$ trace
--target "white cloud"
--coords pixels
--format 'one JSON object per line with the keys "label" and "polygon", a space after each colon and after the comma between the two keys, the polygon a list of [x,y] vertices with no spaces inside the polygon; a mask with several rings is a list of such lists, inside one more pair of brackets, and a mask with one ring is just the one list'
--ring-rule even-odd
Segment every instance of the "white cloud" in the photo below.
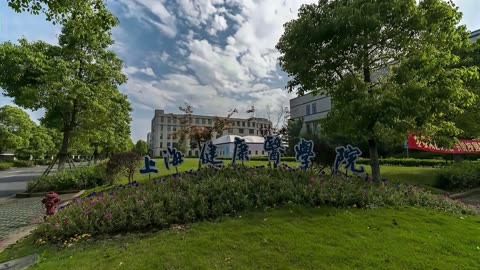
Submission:
{"label": "white cloud", "polygon": [[209,32],[213,35],[217,33],[215,32],[227,30],[228,26],[226,19],[221,15],[215,15],[213,19],[212,25]]}
{"label": "white cloud", "polygon": [[[168,37],[175,37],[177,32],[176,23],[176,18],[167,9],[164,4],[164,0],[117,0],[122,4],[125,11],[125,16],[135,18],[141,22],[146,24],[155,26],[157,28]],[[154,15],[154,19],[150,18],[149,13]]]}
{"label": "white cloud", "polygon": [[149,76],[155,77],[155,74],[151,67],[144,68],[140,68],[133,66],[129,66],[122,69],[122,72],[128,74],[126,75],[131,75],[139,73],[141,73],[145,74]]}

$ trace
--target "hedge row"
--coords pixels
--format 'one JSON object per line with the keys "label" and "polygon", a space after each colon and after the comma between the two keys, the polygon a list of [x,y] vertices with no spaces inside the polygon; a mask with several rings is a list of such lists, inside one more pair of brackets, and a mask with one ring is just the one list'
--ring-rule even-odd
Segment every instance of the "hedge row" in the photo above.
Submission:
{"label": "hedge row", "polygon": [[40,176],[35,180],[27,184],[27,192],[59,191],[66,190],[72,190],[92,188],[98,186],[104,185],[106,181],[103,168],[95,166],[96,167],[82,167],[71,170],[67,170],[48,176]]}
{"label": "hedge row", "polygon": [[[405,166],[403,167],[441,167],[446,165],[447,161],[443,160],[429,159],[417,159],[409,158],[399,159],[391,158],[388,158],[384,159],[380,159],[380,165]],[[369,165],[370,159],[361,158],[356,162],[359,164]]]}
{"label": "hedge row", "polygon": [[441,169],[437,176],[435,187],[436,186],[443,189],[466,189],[480,187],[480,163],[475,162],[463,161]]}
{"label": "hedge row", "polygon": [[13,163],[9,162],[1,162],[0,165],[0,171],[6,170],[7,169],[13,166]]}

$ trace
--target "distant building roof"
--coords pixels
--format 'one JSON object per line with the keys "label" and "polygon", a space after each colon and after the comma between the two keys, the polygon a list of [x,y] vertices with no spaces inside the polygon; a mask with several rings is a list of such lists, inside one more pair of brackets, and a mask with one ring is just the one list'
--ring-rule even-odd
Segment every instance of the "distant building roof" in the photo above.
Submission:
{"label": "distant building roof", "polygon": [[245,139],[246,143],[254,143],[263,144],[264,142],[264,138],[259,136],[244,136],[244,137],[236,135],[224,135],[212,141],[215,145],[231,143],[233,143],[235,139],[235,137],[239,137]]}
{"label": "distant building roof", "polygon": [[471,33],[470,38],[473,42],[474,41],[480,37],[480,29],[477,30],[472,32]]}

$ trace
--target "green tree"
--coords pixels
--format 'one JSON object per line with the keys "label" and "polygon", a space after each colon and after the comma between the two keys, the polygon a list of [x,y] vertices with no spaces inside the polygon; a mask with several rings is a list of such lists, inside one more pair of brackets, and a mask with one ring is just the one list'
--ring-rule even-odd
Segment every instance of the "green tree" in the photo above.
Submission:
{"label": "green tree", "polygon": [[140,155],[144,155],[148,153],[148,146],[147,142],[142,140],[138,140],[134,148],[136,153]]}
{"label": "green tree", "polygon": [[327,133],[340,133],[368,142],[373,178],[380,179],[378,143],[382,138],[404,140],[409,131],[424,135],[440,144],[449,144],[461,131],[454,123],[455,118],[473,104],[476,95],[464,84],[478,75],[475,67],[453,66],[460,61],[455,51],[470,43],[465,26],[459,26],[461,16],[452,3],[439,0],[426,0],[418,2],[414,0],[320,0],[318,4],[304,5],[299,11],[299,18],[285,24],[285,31],[277,46],[281,54],[280,65],[292,77],[287,86],[289,91],[296,91],[299,95],[308,92],[325,94],[332,97],[333,107],[322,126]]}
{"label": "green tree", "polygon": [[0,154],[7,150],[17,151],[19,149],[23,148],[28,147],[29,141],[32,136],[32,132],[35,128],[35,123],[31,121],[29,115],[25,111],[20,108],[13,106],[6,105],[0,108]]}
{"label": "green tree", "polygon": [[29,140],[28,146],[22,148],[18,150],[18,155],[23,157],[25,159],[32,157],[36,160],[40,159],[44,159],[48,155],[50,155],[56,151],[54,139],[50,134],[52,133],[48,129],[42,126],[35,126],[32,130],[32,135]]}
{"label": "green tree", "polygon": [[[105,121],[109,121],[110,111],[120,99],[124,104],[128,103],[126,96],[118,92],[118,86],[126,81],[126,77],[121,73],[122,63],[113,52],[107,50],[108,46],[112,45],[111,30],[119,21],[111,14],[101,0],[72,1],[79,9],[74,9],[63,22],[63,28],[59,38],[59,46],[53,46],[40,41],[31,43],[21,38],[18,45],[7,42],[0,45],[0,85],[4,90],[6,95],[13,98],[15,103],[21,106],[35,110],[42,108],[46,110],[42,122],[46,127],[58,129],[62,132],[63,138],[59,153],[59,170],[63,169],[69,153],[69,148],[72,138],[91,132],[95,132]],[[117,112],[122,115],[128,115],[128,113]]]}

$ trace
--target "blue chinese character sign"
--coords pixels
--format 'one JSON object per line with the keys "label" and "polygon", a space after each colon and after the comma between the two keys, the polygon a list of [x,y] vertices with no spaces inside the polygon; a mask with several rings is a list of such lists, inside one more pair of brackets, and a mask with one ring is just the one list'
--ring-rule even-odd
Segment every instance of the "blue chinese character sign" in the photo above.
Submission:
{"label": "blue chinese character sign", "polygon": [[315,154],[313,151],[314,144],[312,140],[306,140],[303,138],[301,138],[299,143],[294,146],[295,155],[296,161],[300,163],[300,167],[305,170],[310,167],[312,163],[311,160],[314,156],[315,158]]}
{"label": "blue chinese character sign", "polygon": [[205,143],[202,148],[200,156],[201,163],[204,164],[210,164],[210,165],[215,167],[219,166],[224,162],[217,160],[216,161],[217,153],[217,146],[212,143],[212,141],[208,142],[210,143]]}
{"label": "blue chinese character sign", "polygon": [[155,167],[156,163],[154,160],[150,159],[150,157],[149,156],[145,156],[144,159],[144,167],[140,169],[140,173],[143,174],[149,174],[149,179],[150,177],[150,173],[158,173],[158,169]]}
{"label": "blue chinese character sign", "polygon": [[274,167],[276,168],[280,162],[281,156],[280,150],[284,150],[280,136],[276,135],[269,135],[265,137],[264,148],[264,150],[268,152],[269,155],[268,158],[269,161],[274,161]]}
{"label": "blue chinese character sign", "polygon": [[168,147],[168,149],[163,151],[163,157],[165,166],[169,171],[170,169],[170,163],[176,170],[178,174],[178,169],[177,167],[183,163],[184,159],[183,160],[184,155],[179,151],[175,148],[172,148]]}
{"label": "blue chinese character sign", "polygon": [[238,160],[242,161],[242,165],[245,160],[250,160],[249,153],[249,147],[247,143],[246,144],[245,139],[239,137],[235,137],[234,142],[234,151],[233,155],[232,164],[235,164],[236,160]]}
{"label": "blue chinese character sign", "polygon": [[344,164],[346,169],[350,170],[355,173],[363,173],[366,169],[362,166],[356,169],[356,162],[361,155],[362,154],[361,150],[357,147],[353,147],[350,145],[345,146],[347,147],[343,146],[336,147],[335,152],[336,150],[336,156],[334,166],[334,173],[338,172],[341,165]]}

